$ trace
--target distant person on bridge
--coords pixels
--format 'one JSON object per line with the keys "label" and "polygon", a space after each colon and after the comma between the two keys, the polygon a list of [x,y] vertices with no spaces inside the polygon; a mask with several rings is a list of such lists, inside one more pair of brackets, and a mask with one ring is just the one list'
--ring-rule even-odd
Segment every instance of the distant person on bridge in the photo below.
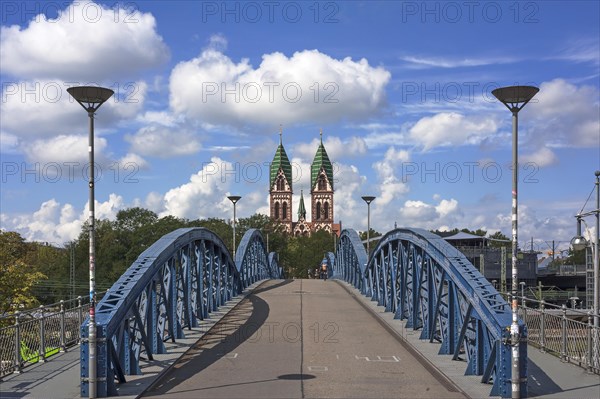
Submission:
{"label": "distant person on bridge", "polygon": [[322,263],[321,268],[321,279],[327,280],[327,263]]}

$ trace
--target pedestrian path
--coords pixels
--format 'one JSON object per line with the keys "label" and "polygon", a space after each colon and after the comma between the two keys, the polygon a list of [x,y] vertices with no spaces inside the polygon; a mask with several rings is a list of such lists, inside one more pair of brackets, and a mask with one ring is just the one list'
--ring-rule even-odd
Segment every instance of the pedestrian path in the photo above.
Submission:
{"label": "pedestrian path", "polygon": [[[344,373],[336,374],[335,354],[344,359],[354,353],[354,359],[367,361],[369,354],[361,353],[358,341],[349,341],[349,348],[356,348],[353,353],[331,344],[320,347],[315,344],[315,325],[321,329],[320,342],[326,338],[325,323],[331,318],[339,326],[346,326],[345,315],[356,310],[353,303],[363,308],[369,316],[362,315],[358,327],[371,330],[378,325],[386,330],[390,336],[403,343],[410,354],[418,357],[418,363],[438,375],[438,382],[445,378],[458,387],[460,392],[471,398],[489,397],[490,385],[481,384],[477,376],[464,376],[464,367],[457,367],[451,356],[441,356],[437,354],[438,346],[419,339],[420,332],[406,329],[403,321],[395,320],[391,314],[346,283],[334,280],[304,280],[286,281],[278,280],[267,284],[276,287],[265,294],[258,294],[264,287],[258,290],[256,298],[269,302],[272,317],[284,316],[282,300],[289,300],[295,307],[302,306],[301,311],[297,309],[296,314],[301,319],[287,318],[277,325],[275,319],[257,319],[263,323],[254,327],[263,329],[263,340],[267,337],[266,332],[277,332],[276,327],[290,326],[287,333],[292,335],[295,326],[303,319],[303,340],[293,346],[301,358],[297,372],[283,373],[290,378],[287,382],[268,381],[269,384],[283,384],[287,387],[298,386],[293,397],[348,397],[353,392],[320,390],[322,386],[306,381],[306,375],[314,375],[313,383],[327,369],[331,376],[345,377]],[[78,346],[66,352],[53,356],[51,360],[27,368],[23,373],[7,376],[0,381],[0,398],[80,398],[79,386],[80,374]],[[528,392],[530,398],[565,398],[600,399],[600,376],[588,373],[584,370],[530,346],[528,350]],[[127,398],[136,398],[160,382],[162,376],[166,375],[178,359],[183,357],[188,362],[194,347],[211,329],[222,332],[231,330],[216,327],[218,322],[226,322],[225,316],[263,282],[255,284],[214,313],[201,327],[186,331],[186,339],[173,343],[166,343],[168,354],[155,355],[155,361],[142,364],[142,376],[127,376],[127,383],[119,385],[119,396]],[[237,356],[221,354],[220,361],[232,363],[243,360],[243,353],[251,353],[252,348],[236,348]],[[361,380],[365,387],[372,383],[373,377],[360,378],[361,369],[357,368],[348,377]],[[349,307],[342,311],[319,305],[323,300],[333,304],[334,295],[336,303]],[[246,393],[252,384],[242,384],[239,392]],[[396,354],[387,358],[380,357],[379,366],[385,365],[383,361],[392,359]],[[275,351],[276,343],[264,348]],[[338,332],[336,339],[347,339]],[[159,392],[155,389],[146,393],[150,394]],[[350,325],[342,331],[349,333]],[[339,389],[345,389],[344,384],[339,384]],[[344,300],[340,291],[346,291]],[[449,395],[459,394],[450,390]],[[309,317],[317,317],[311,323]],[[402,358],[408,358],[409,354],[403,354]],[[308,361],[314,357],[314,365]],[[335,352],[327,353],[335,348]]]}

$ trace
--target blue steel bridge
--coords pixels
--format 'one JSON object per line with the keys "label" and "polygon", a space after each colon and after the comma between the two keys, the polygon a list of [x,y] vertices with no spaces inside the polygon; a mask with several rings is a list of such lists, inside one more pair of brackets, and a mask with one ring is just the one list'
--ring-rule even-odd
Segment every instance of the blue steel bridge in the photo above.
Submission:
{"label": "blue steel bridge", "polygon": [[[461,253],[436,235],[420,229],[396,229],[383,236],[367,263],[367,254],[355,230],[343,230],[335,254],[329,252],[326,256],[332,278],[345,280],[400,319],[407,319],[407,327],[421,332],[419,337],[439,346],[439,355],[451,356],[467,374],[480,376],[482,384],[489,384],[490,395],[511,396],[509,330],[511,319],[510,307],[497,291],[466,259]],[[98,328],[98,397],[117,395],[117,385],[126,381],[128,375],[140,374],[140,357],[151,359],[156,354],[164,353],[166,340],[176,341],[185,337],[185,328],[196,327],[214,311],[249,285],[264,279],[280,279],[284,277],[275,252],[268,254],[261,233],[257,230],[248,230],[240,243],[234,260],[219,237],[205,228],[178,229],[164,236],[140,255],[97,305],[96,312]],[[81,348],[81,396],[88,396],[88,371],[87,322],[81,326],[83,341]],[[526,330],[521,323],[522,345],[522,359],[526,359]],[[526,362],[521,365],[523,381],[522,392],[526,392]]]}
{"label": "blue steel bridge", "polygon": [[[510,307],[500,294],[459,251],[437,235],[418,228],[397,228],[384,235],[368,257],[356,231],[350,229],[342,231],[335,253],[325,253],[323,261],[328,263],[329,281],[307,280],[286,280],[276,253],[267,253],[263,235],[256,229],[248,230],[236,249],[234,260],[219,236],[204,228],[177,229],[164,236],[143,252],[97,304],[97,397],[124,395],[128,380],[142,378],[150,366],[163,367],[165,371],[135,395],[177,397],[471,397],[491,396],[511,397]],[[203,336],[186,349],[177,362],[168,368],[159,359],[212,319],[230,301],[250,288],[254,289]],[[80,325],[81,340],[77,381],[69,381],[83,398],[89,395],[87,320]],[[527,327],[519,320],[521,340],[521,396],[526,397],[534,381],[542,389],[541,377],[531,379],[527,356]],[[370,305],[385,310],[383,317],[404,322],[402,334],[392,331],[391,324],[368,309]],[[468,394],[462,377],[448,377],[441,365],[478,386]],[[2,397],[23,397],[22,384],[13,385],[14,393],[2,389]],[[426,348],[417,350],[410,346],[410,339]],[[70,397],[67,393],[63,395],[45,391],[49,397]],[[600,392],[600,382],[585,387]],[[59,370],[52,378],[66,375]],[[424,352],[433,353],[433,357],[424,358]],[[48,378],[47,387],[55,387]]]}

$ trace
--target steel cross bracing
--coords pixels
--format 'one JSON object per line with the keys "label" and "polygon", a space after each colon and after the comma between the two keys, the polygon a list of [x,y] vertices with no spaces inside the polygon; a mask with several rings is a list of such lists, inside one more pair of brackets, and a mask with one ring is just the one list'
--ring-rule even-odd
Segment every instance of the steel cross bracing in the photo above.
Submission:
{"label": "steel cross bracing", "polygon": [[[141,374],[139,363],[141,357],[153,361],[153,355],[165,353],[164,341],[169,340],[174,342],[185,337],[185,329],[196,327],[214,311],[248,286],[262,279],[283,277],[276,253],[267,254],[261,233],[255,229],[248,230],[237,248],[235,263],[221,239],[211,231],[203,228],[187,228],[176,230],[162,237],[141,254],[138,258],[111,288],[97,305],[96,316],[98,338],[97,359],[97,397],[117,396],[116,381],[125,382],[127,375]],[[88,397],[88,320],[81,325],[81,396]]]}
{"label": "steel cross bracing", "polygon": [[[336,251],[333,277],[347,281],[388,311],[395,313],[395,318],[406,320],[406,327],[421,331],[420,338],[440,345],[439,355],[452,355],[453,360],[466,360],[465,375],[480,375],[482,383],[492,383],[491,395],[511,397],[511,363],[510,340],[511,308],[498,292],[460,252],[440,237],[425,230],[402,228],[391,231],[383,236],[367,264],[367,254],[357,233],[353,230],[343,230]],[[521,360],[521,392],[526,394],[527,377],[526,360],[526,326],[519,319]]]}

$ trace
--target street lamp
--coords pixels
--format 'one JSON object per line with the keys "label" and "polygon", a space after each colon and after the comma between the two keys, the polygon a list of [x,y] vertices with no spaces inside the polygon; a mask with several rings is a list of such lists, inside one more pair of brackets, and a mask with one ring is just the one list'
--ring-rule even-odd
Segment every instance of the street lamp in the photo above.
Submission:
{"label": "street lamp", "polygon": [[512,363],[511,371],[512,398],[517,399],[521,397],[521,392],[519,355],[520,335],[519,337],[517,291],[518,283],[517,279],[518,231],[518,198],[517,194],[518,178],[518,113],[538,92],[539,88],[531,86],[510,86],[493,90],[492,94],[510,110],[512,114],[512,166],[513,170],[512,179],[512,284],[511,288],[512,312],[511,337],[512,355],[511,359]]}
{"label": "street lamp", "polygon": [[233,255],[234,261],[235,263],[236,245],[236,204],[241,198],[241,196],[229,196],[227,197],[233,204]]}
{"label": "street lamp", "polygon": [[367,203],[368,209],[368,218],[367,239],[367,262],[368,262],[370,255],[370,203],[377,197],[373,196],[362,196],[361,198]]}
{"label": "street lamp", "polygon": [[96,358],[97,346],[95,310],[96,303],[95,280],[95,204],[94,181],[94,114],[104,102],[108,100],[114,93],[114,91],[106,88],[89,86],[82,86],[78,87],[72,87],[67,89],[68,93],[85,109],[88,114],[89,120],[89,143],[88,147],[89,155],[89,245],[89,297],[90,295],[88,346],[89,362],[88,378],[89,398],[95,398],[97,393]]}
{"label": "street lamp", "polygon": [[[578,251],[587,247],[588,243],[586,239],[582,236],[581,229],[582,218],[595,214],[596,218],[596,234],[594,246],[590,245],[594,252],[593,277],[594,286],[593,299],[593,304],[592,313],[594,317],[594,353],[598,353],[599,339],[598,335],[600,327],[599,323],[600,311],[599,289],[600,259],[600,170],[595,172],[596,182],[595,181],[596,197],[596,209],[586,213],[580,213],[576,215],[577,221],[577,235],[570,241],[574,251]],[[596,363],[595,367],[599,367]]]}

